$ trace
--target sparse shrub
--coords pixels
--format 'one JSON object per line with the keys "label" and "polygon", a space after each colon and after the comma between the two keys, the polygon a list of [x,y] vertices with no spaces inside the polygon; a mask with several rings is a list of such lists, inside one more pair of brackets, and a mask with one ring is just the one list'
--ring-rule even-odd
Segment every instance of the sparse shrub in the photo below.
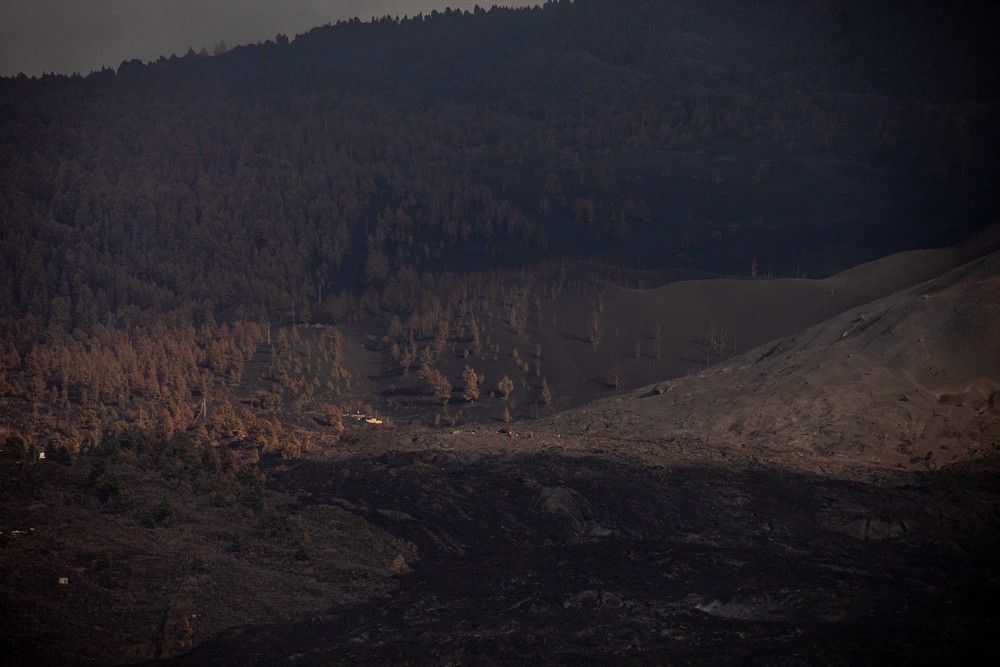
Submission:
{"label": "sparse shrub", "polygon": [[71,461],[71,455],[69,449],[66,447],[56,443],[52,443],[46,451],[46,457],[50,460],[62,464],[69,464]]}
{"label": "sparse shrub", "polygon": [[152,514],[148,508],[142,508],[135,513],[135,518],[138,524],[144,528],[153,529],[156,527],[156,522]]}
{"label": "sparse shrub", "polygon": [[246,537],[242,534],[238,533],[230,536],[229,539],[229,543],[226,548],[226,553],[242,553],[246,548]]}
{"label": "sparse shrub", "polygon": [[272,411],[279,410],[282,405],[282,400],[281,396],[274,392],[263,390],[258,390],[254,392],[253,402],[257,408],[267,411]]}
{"label": "sparse shrub", "polygon": [[410,566],[403,554],[399,554],[390,563],[389,568],[392,573],[400,576],[408,574],[411,570]]}
{"label": "sparse shrub", "polygon": [[258,534],[263,537],[270,538],[277,538],[291,535],[293,530],[293,524],[291,519],[285,514],[276,510],[272,507],[267,507],[260,515],[256,529]]}
{"label": "sparse shrub", "polygon": [[119,495],[122,491],[122,481],[116,472],[108,470],[103,470],[94,478],[92,487],[94,492],[101,500],[105,502],[111,498]]}
{"label": "sparse shrub", "polygon": [[174,511],[173,507],[166,498],[152,508],[144,507],[136,511],[135,516],[137,523],[145,528],[152,529],[165,523],[172,516]]}
{"label": "sparse shrub", "polygon": [[20,461],[35,457],[35,453],[34,448],[29,439],[20,434],[16,433],[8,436],[0,450],[0,454],[4,458],[9,460]]}
{"label": "sparse shrub", "polygon": [[158,524],[162,524],[169,520],[174,515],[174,509],[171,503],[167,499],[163,499],[162,501],[152,508],[151,513],[153,520]]}
{"label": "sparse shrub", "polygon": [[604,376],[603,380],[606,386],[615,390],[620,390],[623,385],[623,380],[621,368],[616,364],[610,368]]}

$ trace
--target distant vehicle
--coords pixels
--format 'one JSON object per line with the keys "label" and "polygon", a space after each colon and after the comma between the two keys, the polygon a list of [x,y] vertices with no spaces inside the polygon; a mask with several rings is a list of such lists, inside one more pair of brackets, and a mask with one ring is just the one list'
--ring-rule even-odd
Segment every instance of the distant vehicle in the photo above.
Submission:
{"label": "distant vehicle", "polygon": [[348,418],[374,425],[381,425],[385,422],[383,420],[377,417],[363,414],[364,413],[355,413],[346,415],[344,415]]}

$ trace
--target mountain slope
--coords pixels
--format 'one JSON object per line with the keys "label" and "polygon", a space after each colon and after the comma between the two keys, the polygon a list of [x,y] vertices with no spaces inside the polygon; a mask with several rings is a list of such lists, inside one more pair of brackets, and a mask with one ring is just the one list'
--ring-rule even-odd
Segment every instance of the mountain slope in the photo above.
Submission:
{"label": "mountain slope", "polygon": [[1000,445],[1000,252],[993,252],[926,282],[845,312],[799,334],[770,343],[699,374],[670,381],[551,418],[542,430],[612,442],[619,453],[669,458],[676,455],[670,443],[683,442],[686,453],[696,457],[734,457],[818,470],[858,466],[905,468],[936,468],[997,453]]}
{"label": "mountain slope", "polygon": [[[991,249],[997,235],[991,232],[958,247],[900,253],[859,266],[826,279],[764,279],[714,278],[672,281],[652,288],[622,287],[656,281],[657,275],[602,274],[598,266],[570,266],[564,274],[554,270],[531,281],[512,280],[507,291],[463,304],[477,319],[486,350],[476,353],[459,331],[452,334],[452,349],[434,362],[457,389],[450,410],[462,412],[461,422],[496,419],[506,403],[516,420],[574,408],[617,391],[608,383],[608,372],[616,371],[622,389],[627,390],[696,372],[767,342],[802,331],[848,310],[933,278]],[[371,345],[370,337],[384,326],[369,321],[341,326],[351,353],[344,360],[355,379],[352,399],[372,404],[384,414],[397,419],[426,419],[439,409],[420,396],[413,373],[402,377],[384,345]],[[484,376],[482,396],[473,404],[458,399],[462,369],[469,364]],[[489,392],[503,374],[514,380],[513,398],[505,402]],[[521,293],[524,301],[537,303],[512,326],[508,311]],[[537,404],[543,377],[552,391],[552,405]],[[601,323],[598,344],[592,342],[594,318]],[[265,369],[251,367],[251,371],[260,375]]]}

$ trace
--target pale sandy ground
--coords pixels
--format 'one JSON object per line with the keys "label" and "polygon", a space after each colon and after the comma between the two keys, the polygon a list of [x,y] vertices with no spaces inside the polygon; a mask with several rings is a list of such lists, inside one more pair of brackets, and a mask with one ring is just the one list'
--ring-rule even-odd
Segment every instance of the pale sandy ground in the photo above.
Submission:
{"label": "pale sandy ground", "polygon": [[[697,462],[766,464],[825,474],[886,470],[930,470],[1000,454],[1000,252],[991,252],[908,288],[845,311],[798,334],[774,340],[708,369],[591,403],[544,420],[515,424],[504,445],[515,450],[599,451],[664,464]],[[874,290],[878,266],[887,267],[887,284],[906,281],[941,259],[941,254],[909,255],[891,257],[815,284],[840,285],[840,293]],[[472,449],[498,446],[492,429],[480,427],[426,437],[427,445]],[[672,284],[660,289],[684,295],[694,309],[699,296],[718,287],[719,281]],[[746,291],[782,290],[786,281],[751,283],[737,281],[728,287]],[[808,301],[797,280],[792,285],[793,298]],[[772,292],[767,299],[771,307],[777,302]]]}

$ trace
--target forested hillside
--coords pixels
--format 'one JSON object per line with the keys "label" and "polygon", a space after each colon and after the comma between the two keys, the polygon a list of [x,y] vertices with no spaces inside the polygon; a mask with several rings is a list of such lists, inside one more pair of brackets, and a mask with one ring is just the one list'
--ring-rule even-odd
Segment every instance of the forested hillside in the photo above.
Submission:
{"label": "forested hillside", "polygon": [[[415,391],[431,404],[475,401],[483,367],[494,364],[483,390],[490,390],[513,365],[526,377],[517,393],[543,406],[548,386],[538,337],[516,342],[526,322],[561,327],[544,304],[567,289],[584,295],[584,313],[601,312],[603,287],[565,262],[578,259],[624,267],[623,286],[654,286],[683,270],[751,276],[821,277],[891,251],[957,242],[996,216],[1000,104],[995,14],[987,5],[943,6],[856,2],[667,2],[580,0],[536,7],[347,22],[211,56],[193,53],[75,77],[0,80],[0,324],[6,421],[18,438],[50,440],[54,419],[73,448],[96,445],[118,419],[168,437],[200,423],[229,420],[237,388],[251,429],[228,432],[228,439],[276,441],[280,425],[275,406],[325,415],[342,396],[364,403],[369,385],[343,360],[343,343],[377,348],[386,362],[372,382],[388,408]],[[660,336],[658,324],[642,332],[614,332],[641,360]],[[569,332],[597,348],[602,335],[591,321]],[[435,368],[444,353],[470,361],[443,373]],[[244,399],[252,392],[277,390],[281,401]],[[411,379],[385,387],[384,372]],[[297,324],[325,325],[303,335]]]}

